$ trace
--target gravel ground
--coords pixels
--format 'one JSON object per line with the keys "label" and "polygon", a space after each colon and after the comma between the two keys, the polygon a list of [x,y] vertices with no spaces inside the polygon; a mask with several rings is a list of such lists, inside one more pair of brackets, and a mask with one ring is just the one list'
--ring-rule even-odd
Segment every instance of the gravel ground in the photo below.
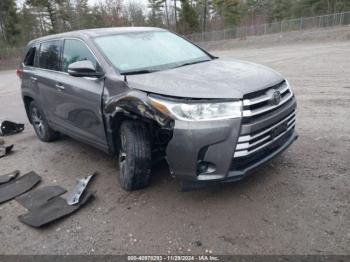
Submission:
{"label": "gravel ground", "polygon": [[60,185],[70,190],[74,186],[76,178],[95,170],[101,173],[92,184],[92,188],[97,191],[97,198],[77,213],[44,229],[32,229],[18,221],[17,216],[27,211],[14,200],[0,205],[0,254],[152,254],[201,254],[205,253],[222,254],[350,254],[350,49],[350,42],[333,42],[335,43],[303,44],[256,49],[244,48],[214,53],[226,59],[238,58],[265,64],[283,73],[291,82],[298,100],[297,130],[300,136],[298,141],[284,153],[264,168],[241,182],[217,186],[186,193],[179,192],[179,182],[171,178],[165,164],[160,165],[153,171],[154,177],[151,188],[131,193],[123,191],[118,184],[115,158],[66,137],[54,143],[45,144],[38,140],[27,120],[20,96],[19,82],[13,71],[0,72],[0,118],[26,122],[26,130],[21,134],[5,138],[7,142],[16,144],[14,153],[0,160],[0,173],[6,173],[19,168],[23,173],[34,169],[43,179],[42,185]]}

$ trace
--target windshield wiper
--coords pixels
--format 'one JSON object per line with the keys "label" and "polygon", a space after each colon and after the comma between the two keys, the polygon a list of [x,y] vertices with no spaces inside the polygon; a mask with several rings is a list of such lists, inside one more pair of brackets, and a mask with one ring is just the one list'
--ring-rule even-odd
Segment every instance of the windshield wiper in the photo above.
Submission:
{"label": "windshield wiper", "polygon": [[121,75],[128,75],[141,74],[145,74],[155,72],[158,70],[153,70],[143,69],[141,70],[129,71],[121,72]]}
{"label": "windshield wiper", "polygon": [[210,61],[210,59],[205,59],[207,60],[202,60],[191,62],[187,62],[176,66],[173,68],[181,67],[194,64],[205,62]]}
{"label": "windshield wiper", "polygon": [[[130,75],[141,74],[145,74],[160,71],[160,70],[142,69],[138,70],[130,71],[121,72],[121,75]],[[185,66],[200,63],[209,61],[212,59],[207,59],[205,60],[201,60],[189,62],[184,63],[177,65],[176,66],[171,68],[166,68],[169,69]],[[165,67],[164,70],[166,69]]]}

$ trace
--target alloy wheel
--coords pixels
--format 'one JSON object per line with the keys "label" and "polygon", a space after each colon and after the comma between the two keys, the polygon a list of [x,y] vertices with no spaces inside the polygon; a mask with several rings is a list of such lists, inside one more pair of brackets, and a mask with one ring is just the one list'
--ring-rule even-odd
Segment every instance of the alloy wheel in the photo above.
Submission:
{"label": "alloy wheel", "polygon": [[45,131],[44,120],[42,115],[39,110],[35,107],[32,110],[32,122],[34,126],[35,130],[36,130],[40,137],[44,137],[45,135]]}

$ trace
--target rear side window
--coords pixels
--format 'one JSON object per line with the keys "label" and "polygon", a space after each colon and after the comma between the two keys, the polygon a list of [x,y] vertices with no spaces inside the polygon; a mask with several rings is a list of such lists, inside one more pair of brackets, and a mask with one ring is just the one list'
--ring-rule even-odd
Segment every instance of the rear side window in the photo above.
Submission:
{"label": "rear side window", "polygon": [[57,40],[52,40],[54,41],[49,41],[41,43],[40,48],[40,50],[38,58],[38,67],[45,69],[55,70],[56,71],[60,71],[60,65],[59,60],[60,62],[61,45],[61,41]]}
{"label": "rear side window", "polygon": [[94,65],[96,69],[97,67],[97,62],[95,58],[91,52],[86,45],[82,41],[73,39],[67,39],[64,44],[63,59],[63,71],[67,72],[68,70],[68,66],[72,63],[79,61],[86,60],[90,60]]}
{"label": "rear side window", "polygon": [[36,47],[31,47],[28,51],[23,62],[25,64],[23,65],[30,66],[34,66],[34,60],[36,52]]}

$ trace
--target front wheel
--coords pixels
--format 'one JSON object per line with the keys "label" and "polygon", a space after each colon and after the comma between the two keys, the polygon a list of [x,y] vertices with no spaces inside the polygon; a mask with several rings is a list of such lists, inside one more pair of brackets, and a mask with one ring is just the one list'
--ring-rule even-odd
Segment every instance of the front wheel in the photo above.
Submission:
{"label": "front wheel", "polygon": [[40,140],[46,142],[50,142],[58,139],[59,135],[59,133],[51,129],[48,124],[46,117],[43,111],[38,105],[36,102],[32,101],[29,107],[29,111],[31,122],[37,135]]}
{"label": "front wheel", "polygon": [[119,180],[122,187],[126,190],[130,191],[147,187],[150,183],[151,171],[151,145],[149,132],[145,124],[127,120],[120,125],[120,145],[118,163],[119,161]]}

